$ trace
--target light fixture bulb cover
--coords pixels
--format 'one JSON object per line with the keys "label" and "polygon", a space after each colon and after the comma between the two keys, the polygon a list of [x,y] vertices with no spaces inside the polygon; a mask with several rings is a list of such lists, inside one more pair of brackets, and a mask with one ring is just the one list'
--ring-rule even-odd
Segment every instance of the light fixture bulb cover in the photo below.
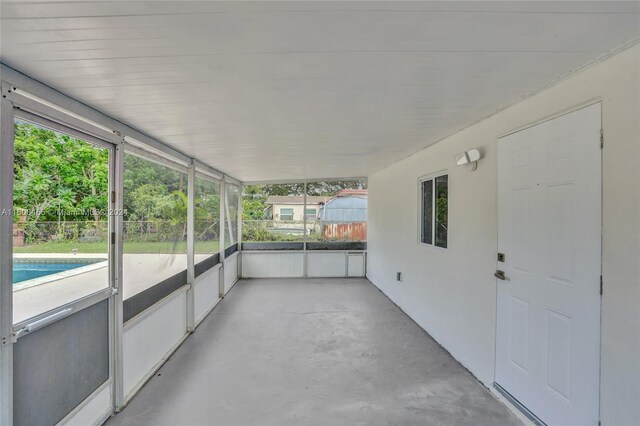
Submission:
{"label": "light fixture bulb cover", "polygon": [[454,156],[457,166],[461,166],[469,163],[469,158],[466,151],[462,153],[457,154]]}
{"label": "light fixture bulb cover", "polygon": [[477,161],[481,158],[481,154],[479,150],[477,149],[472,149],[468,151],[467,150],[466,154],[469,162],[475,162]]}

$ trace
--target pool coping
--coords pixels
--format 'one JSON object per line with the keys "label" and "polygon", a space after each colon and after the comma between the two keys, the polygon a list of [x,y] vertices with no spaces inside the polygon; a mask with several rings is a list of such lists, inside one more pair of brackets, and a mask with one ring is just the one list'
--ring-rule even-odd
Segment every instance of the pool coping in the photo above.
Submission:
{"label": "pool coping", "polygon": [[75,254],[71,253],[13,253],[13,259],[49,259],[53,258],[58,259],[71,259],[75,258],[82,259],[108,258],[108,253],[79,253]]}

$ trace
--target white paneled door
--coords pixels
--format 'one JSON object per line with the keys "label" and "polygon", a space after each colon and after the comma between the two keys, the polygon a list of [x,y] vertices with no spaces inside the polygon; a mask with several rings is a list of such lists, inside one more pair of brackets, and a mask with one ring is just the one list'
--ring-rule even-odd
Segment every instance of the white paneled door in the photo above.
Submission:
{"label": "white paneled door", "polygon": [[505,258],[497,263],[497,314],[496,383],[547,425],[598,425],[599,415],[600,309],[601,242],[601,107],[598,103],[534,126],[502,138],[498,141],[498,250]]}

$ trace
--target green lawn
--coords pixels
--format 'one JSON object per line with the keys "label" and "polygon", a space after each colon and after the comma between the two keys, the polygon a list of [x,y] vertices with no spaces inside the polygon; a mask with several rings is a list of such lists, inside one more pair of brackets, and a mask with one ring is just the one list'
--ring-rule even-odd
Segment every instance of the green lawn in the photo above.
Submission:
{"label": "green lawn", "polygon": [[[72,249],[77,249],[78,253],[107,253],[107,244],[103,242],[80,243],[76,242],[47,242],[39,244],[13,248],[14,253],[72,253]],[[173,243],[171,242],[125,242],[124,247],[124,253],[186,253],[186,242]],[[219,249],[219,242],[209,242],[199,241],[195,243],[196,253],[216,253]]]}

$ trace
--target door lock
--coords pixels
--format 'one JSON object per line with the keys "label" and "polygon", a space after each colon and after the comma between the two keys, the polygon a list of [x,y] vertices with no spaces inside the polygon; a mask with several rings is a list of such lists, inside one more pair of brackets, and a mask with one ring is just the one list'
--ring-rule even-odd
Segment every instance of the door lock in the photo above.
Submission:
{"label": "door lock", "polygon": [[506,280],[506,277],[504,271],[500,270],[496,270],[495,274],[493,275],[497,278],[501,280]]}

